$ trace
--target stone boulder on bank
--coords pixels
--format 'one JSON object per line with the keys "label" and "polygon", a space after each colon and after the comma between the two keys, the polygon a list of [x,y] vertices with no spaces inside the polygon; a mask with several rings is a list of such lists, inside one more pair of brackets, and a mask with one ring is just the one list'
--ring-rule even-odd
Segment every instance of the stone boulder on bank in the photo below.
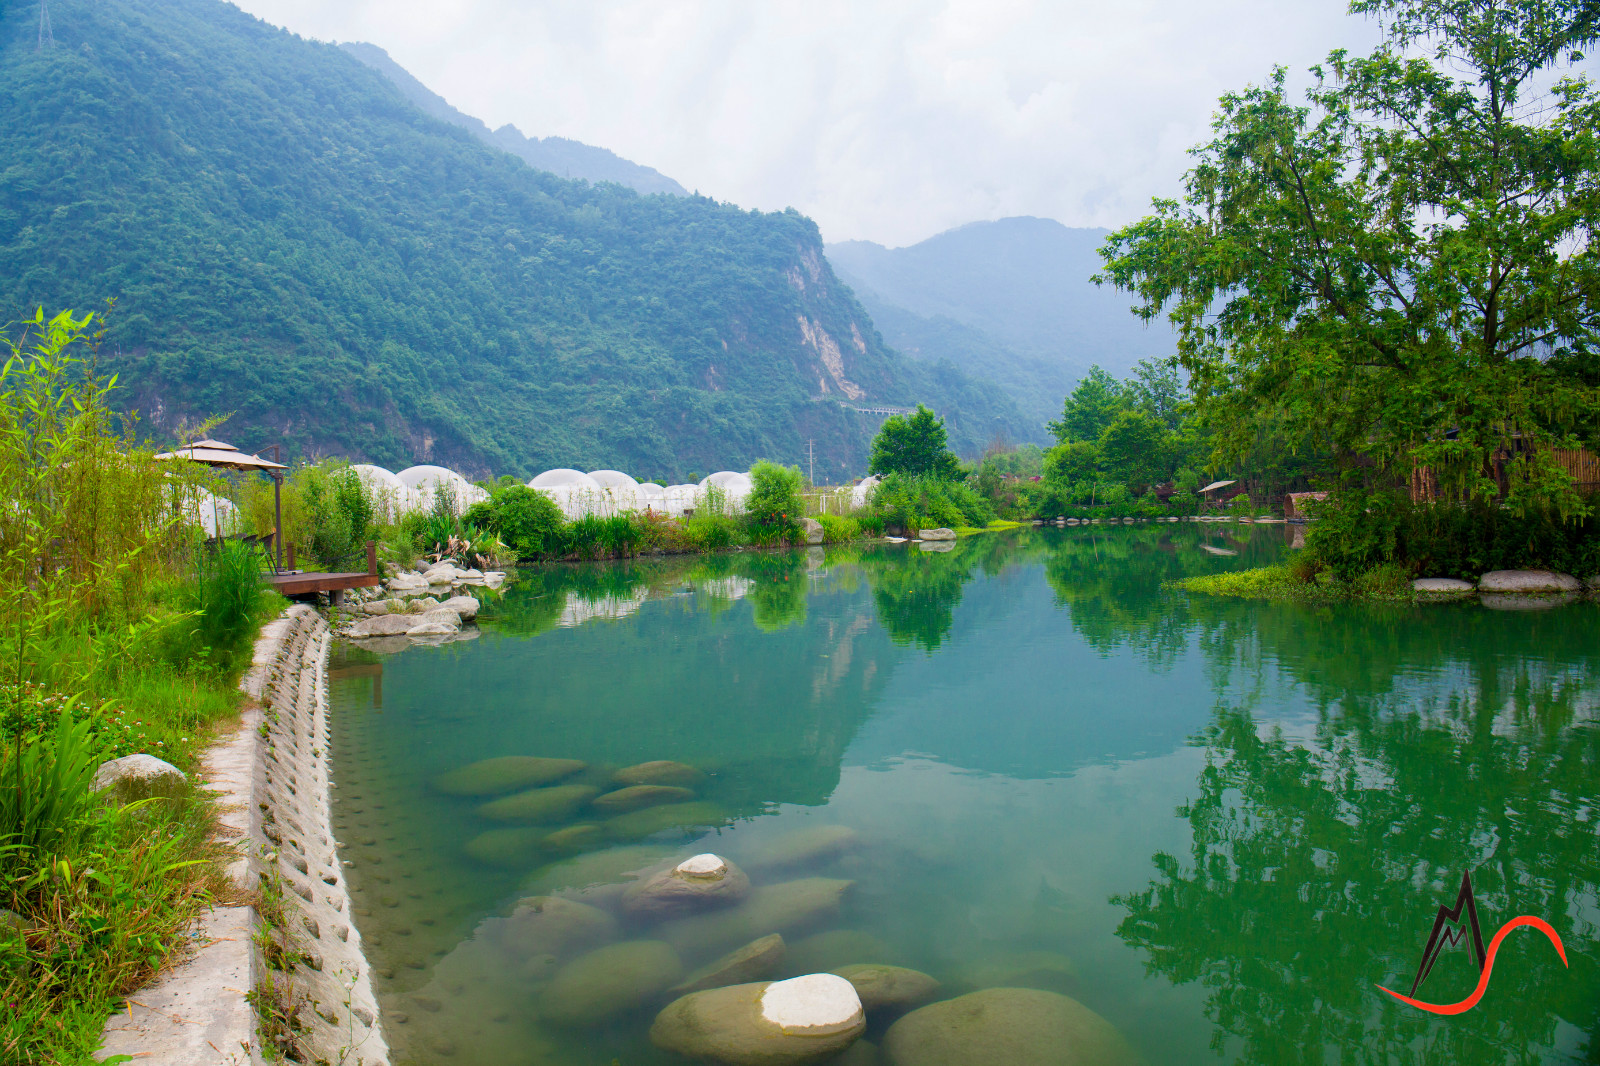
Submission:
{"label": "stone boulder on bank", "polygon": [[95,792],[110,791],[122,802],[131,802],[152,796],[177,794],[187,783],[186,775],[175,766],[155,756],[147,754],[135,754],[100,763],[90,789]]}
{"label": "stone boulder on bank", "polygon": [[345,629],[342,634],[347,638],[358,639],[405,635],[411,629],[419,624],[417,615],[408,614],[382,614],[364,619]]}
{"label": "stone boulder on bank", "polygon": [[457,595],[445,600],[440,606],[444,609],[454,611],[464,622],[476,618],[480,608],[480,603],[476,598],[464,595]]}
{"label": "stone boulder on bank", "polygon": [[1556,594],[1582,591],[1582,585],[1576,578],[1566,574],[1543,570],[1501,570],[1481,575],[1477,589],[1483,593],[1531,594]]}
{"label": "stone boulder on bank", "polygon": [[864,1010],[851,983],[832,974],[812,974],[782,982],[735,985],[692,993],[673,1002],[658,1015],[649,1033],[657,1047],[697,1059],[710,1059],[733,1066],[800,1066],[844,1051],[860,1037],[866,1026]]}
{"label": "stone boulder on bank", "polygon": [[956,533],[948,527],[939,527],[939,528],[920,530],[918,534],[920,540],[935,541],[952,541],[956,539]]}
{"label": "stone boulder on bank", "polygon": [[888,1031],[881,1046],[889,1066],[1065,1066],[1138,1066],[1139,1058],[1112,1024],[1079,1002],[1058,993],[1032,989],[994,988],[925,1006],[901,1018]]}
{"label": "stone boulder on bank", "polygon": [[811,518],[805,518],[801,523],[802,537],[805,544],[812,545],[821,545],[824,540],[824,529],[820,522]]}
{"label": "stone boulder on bank", "polygon": [[1458,598],[1472,595],[1476,588],[1471,582],[1450,578],[1420,578],[1412,581],[1412,588],[1419,598],[1431,599],[1448,598]]}

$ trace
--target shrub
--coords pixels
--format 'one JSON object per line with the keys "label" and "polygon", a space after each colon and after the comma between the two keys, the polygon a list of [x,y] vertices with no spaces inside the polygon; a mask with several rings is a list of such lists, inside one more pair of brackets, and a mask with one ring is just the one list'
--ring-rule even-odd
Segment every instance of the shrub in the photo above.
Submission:
{"label": "shrub", "polygon": [[195,553],[195,578],[187,593],[187,607],[196,613],[198,633],[203,644],[215,659],[223,661],[239,650],[255,631],[264,588],[260,572],[260,560],[254,551],[239,542],[224,541],[208,546],[199,546]]}
{"label": "shrub", "polygon": [[752,488],[744,503],[753,536],[759,544],[765,538],[776,540],[791,540],[795,538],[804,509],[801,494],[803,479],[799,468],[782,466],[762,460],[753,465],[750,472]]}
{"label": "shrub", "polygon": [[[560,549],[563,539],[563,515],[555,501],[545,494],[521,484],[498,491],[488,504],[493,513],[492,527],[504,543],[521,558],[531,558],[554,553]],[[474,508],[486,505],[477,503]]]}
{"label": "shrub", "polygon": [[828,514],[815,516],[823,529],[825,543],[841,543],[858,539],[862,534],[862,523],[857,518]]}
{"label": "shrub", "polygon": [[730,516],[715,512],[704,512],[698,509],[695,514],[680,521],[680,529],[684,539],[695,551],[710,552],[726,549],[736,542],[738,531],[737,522]]}
{"label": "shrub", "polygon": [[935,477],[892,474],[882,479],[875,492],[869,508],[887,524],[913,529],[986,525],[994,519],[994,513],[989,504],[964,483]]}

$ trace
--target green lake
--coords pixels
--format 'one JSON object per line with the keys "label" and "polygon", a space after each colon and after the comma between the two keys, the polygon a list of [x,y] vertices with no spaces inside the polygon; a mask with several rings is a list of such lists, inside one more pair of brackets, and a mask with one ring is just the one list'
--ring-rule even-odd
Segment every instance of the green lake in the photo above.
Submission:
{"label": "green lake", "polygon": [[[874,961],[916,968],[942,981],[941,999],[988,987],[1035,987],[1069,995],[1111,1022],[1147,1063],[1600,1063],[1600,606],[1590,600],[1543,611],[1496,611],[1475,604],[1319,607],[1194,597],[1169,587],[1174,578],[1266,563],[1284,555],[1292,526],[1139,525],[1032,529],[966,538],[944,552],[897,544],[530,568],[483,616],[476,639],[386,652],[340,645],[332,663],[334,820],[396,1063],[490,1066],[645,1066],[689,1061],[651,1046],[646,1032],[670,995],[660,989],[574,1013],[553,1008],[551,984],[576,955],[614,940],[650,940],[686,973],[763,932],[782,932],[788,953],[775,978]],[[760,929],[698,917],[657,924],[622,915],[575,947],[522,951],[512,916],[524,898],[553,895],[615,913],[627,872],[708,851],[747,871],[756,890],[806,880],[822,895]],[[1539,931],[1522,927],[1504,940],[1481,1002],[1445,1017],[1393,1001],[1378,986],[1409,992],[1439,906],[1453,906],[1463,871],[1470,871],[1484,941],[1519,914],[1546,919],[1563,940],[1569,968]],[[555,783],[572,801],[544,820],[494,821],[482,812],[497,796],[448,795],[440,775],[504,755],[576,760],[585,765]],[[691,765],[702,774],[668,805],[619,814],[592,806],[619,768],[660,759]],[[1480,973],[1468,939],[1441,953],[1416,998],[1445,1005],[1469,995]],[[892,1017],[870,1012],[865,1041],[878,1045]]]}

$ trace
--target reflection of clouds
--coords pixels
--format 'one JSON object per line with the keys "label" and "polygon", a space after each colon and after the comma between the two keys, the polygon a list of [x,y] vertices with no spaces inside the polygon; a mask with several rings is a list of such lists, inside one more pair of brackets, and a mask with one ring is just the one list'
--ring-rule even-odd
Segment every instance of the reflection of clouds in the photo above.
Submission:
{"label": "reflection of clouds", "polygon": [[694,583],[699,590],[711,597],[732,601],[744,598],[756,584],[752,579],[736,576],[727,576],[702,580]]}
{"label": "reflection of clouds", "polygon": [[572,591],[567,592],[566,605],[556,623],[560,627],[572,628],[596,619],[610,621],[619,620],[633,614],[649,599],[649,588],[641,584],[626,595],[606,594],[597,597]]}

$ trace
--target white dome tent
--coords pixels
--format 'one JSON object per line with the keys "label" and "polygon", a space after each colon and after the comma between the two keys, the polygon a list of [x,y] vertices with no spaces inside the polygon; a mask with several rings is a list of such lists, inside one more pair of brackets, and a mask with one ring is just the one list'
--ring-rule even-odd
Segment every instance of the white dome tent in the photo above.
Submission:
{"label": "white dome tent", "polygon": [[430,465],[421,465],[408,468],[394,476],[411,492],[411,506],[423,510],[431,510],[437,486],[448,486],[453,493],[455,502],[454,512],[459,515],[470,505],[486,495],[457,473],[442,467]]}
{"label": "white dome tent", "polygon": [[565,518],[570,521],[592,512],[601,499],[604,491],[600,484],[584,472],[569,468],[558,468],[541,473],[528,482],[528,487],[541,491],[552,498],[562,511]]}
{"label": "white dome tent", "polygon": [[697,485],[672,485],[663,490],[662,497],[662,506],[666,513],[675,517],[682,517],[685,512],[694,508],[699,490]]}
{"label": "white dome tent", "polygon": [[606,516],[610,516],[640,509],[642,505],[639,485],[631,476],[616,470],[597,470],[589,472],[589,477],[599,484],[603,494],[601,504],[602,511]]}
{"label": "white dome tent", "polygon": [[879,484],[879,479],[875,476],[869,476],[856,485],[851,491],[851,510],[864,508],[870,500],[872,494]]}
{"label": "white dome tent", "polygon": [[384,468],[369,464],[353,464],[349,469],[357,475],[373,504],[375,516],[385,522],[396,522],[407,508],[411,498],[411,490],[396,474]]}
{"label": "white dome tent", "polygon": [[703,506],[707,490],[715,488],[723,494],[726,509],[731,513],[741,512],[753,486],[748,474],[732,471],[720,471],[707,476],[699,484],[700,493],[695,507]]}

